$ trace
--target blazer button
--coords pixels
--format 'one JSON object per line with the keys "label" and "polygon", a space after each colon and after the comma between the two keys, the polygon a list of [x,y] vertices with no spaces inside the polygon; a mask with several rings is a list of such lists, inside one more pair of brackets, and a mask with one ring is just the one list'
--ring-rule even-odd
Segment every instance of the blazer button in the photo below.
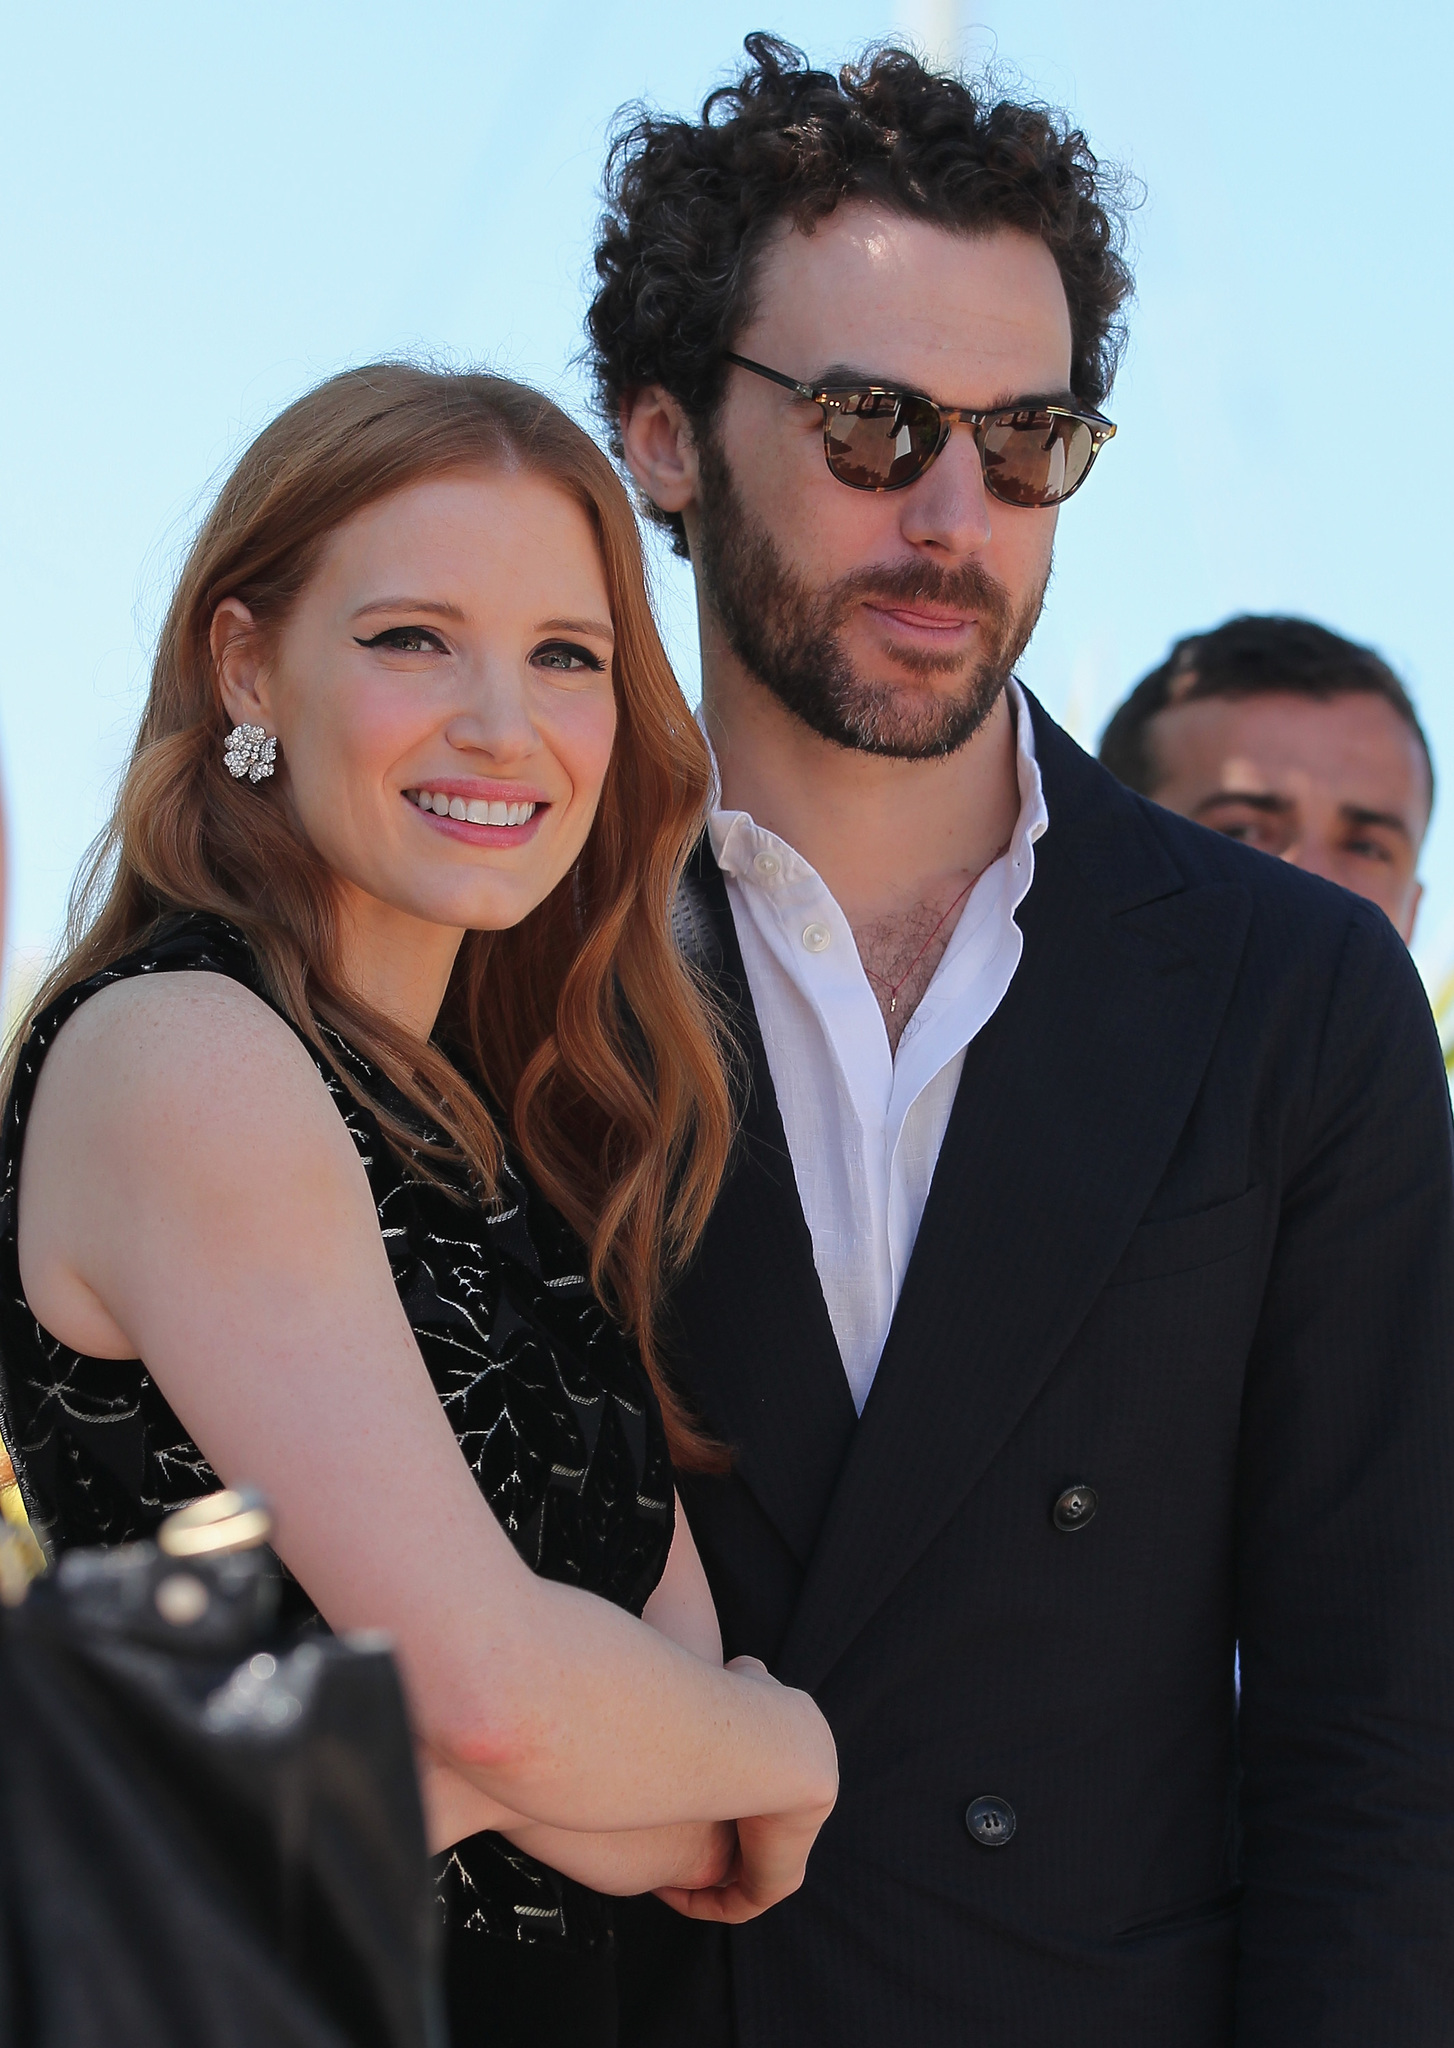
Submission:
{"label": "blazer button", "polygon": [[1006,1845],[1014,1834],[1017,1826],[1015,1811],[1007,1802],[995,1796],[980,1796],[969,1805],[965,1817],[968,1830],[974,1839],[984,1846],[994,1849]]}
{"label": "blazer button", "polygon": [[1069,1487],[1059,1495],[1052,1508],[1052,1518],[1055,1528],[1064,1533],[1072,1533],[1085,1527],[1096,1514],[1098,1507],[1098,1495],[1093,1488],[1082,1484]]}

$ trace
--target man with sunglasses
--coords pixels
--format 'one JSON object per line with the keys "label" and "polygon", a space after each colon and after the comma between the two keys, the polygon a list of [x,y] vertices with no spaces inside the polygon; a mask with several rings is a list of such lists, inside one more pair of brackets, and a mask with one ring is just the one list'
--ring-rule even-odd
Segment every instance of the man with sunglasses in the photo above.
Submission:
{"label": "man with sunglasses", "polygon": [[890,51],[834,78],[767,37],[748,39],[749,66],[694,122],[642,116],[615,144],[591,325],[602,404],[647,510],[691,557],[700,603],[705,721],[720,793],[677,907],[682,943],[716,984],[743,1055],[743,1139],[704,1241],[673,1299],[676,1368],[733,1464],[680,1482],[731,1654],[751,1653],[819,1698],[839,1741],[843,1791],[796,1897],[747,1926],[713,1925],[714,1894],[630,1906],[621,1929],[624,2047],[1025,2048],[1432,2048],[1454,2025],[1454,1198],[1444,1072],[1423,997],[1392,927],[1371,907],[1144,802],[1083,755],[1012,677],[1042,604],[1057,517],[1115,431],[1103,413],[1128,284],[1104,177],[1082,138],[1041,109],[992,103]]}

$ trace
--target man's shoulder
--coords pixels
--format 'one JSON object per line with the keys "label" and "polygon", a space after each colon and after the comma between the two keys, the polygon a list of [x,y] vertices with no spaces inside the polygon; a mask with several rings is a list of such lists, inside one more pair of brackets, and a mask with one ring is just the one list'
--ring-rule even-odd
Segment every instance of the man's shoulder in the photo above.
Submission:
{"label": "man's shoulder", "polygon": [[1222,892],[1247,906],[1248,946],[1292,966],[1337,962],[1352,944],[1383,958],[1399,980],[1415,984],[1418,978],[1404,943],[1382,909],[1346,889],[1237,841],[1128,791],[1123,793],[1137,806],[1145,825],[1183,875],[1188,896],[1204,902],[1207,892]]}
{"label": "man's shoulder", "polygon": [[1127,788],[1042,715],[1036,723],[1049,809],[1048,848],[1059,830],[1062,847],[1093,891],[1111,908],[1156,900],[1174,923],[1180,905],[1188,923],[1234,919],[1245,927],[1247,952],[1285,973],[1333,968],[1352,942],[1383,960],[1396,981],[1417,985],[1417,976],[1402,940],[1380,908],[1342,888],[1190,820]]}
{"label": "man's shoulder", "polygon": [[1348,914],[1363,902],[1345,890],[1171,810],[1118,784],[1115,790],[1120,801],[1135,812],[1143,829],[1181,872],[1189,888],[1229,887],[1245,894],[1257,913],[1264,916],[1294,915],[1320,928],[1326,921],[1341,928]]}
{"label": "man's shoulder", "polygon": [[[1095,800],[1065,809],[1059,860],[1080,870],[1079,880],[1048,913],[1047,930],[1065,934],[1067,921],[1095,904],[1107,924],[1134,939],[1135,957],[1174,977],[1194,967],[1217,1014],[1213,1065],[1231,1091],[1221,1102],[1269,1106],[1273,1123],[1306,1131],[1331,1128],[1344,1114],[1386,1119],[1406,1133],[1412,1120],[1434,1132],[1448,1127],[1442,1055],[1422,980],[1397,930],[1379,907],[1338,886],[1201,826],[1125,789],[1108,777],[1109,789],[1080,791]],[[1143,1026],[1152,1035],[1175,1028],[1175,1005],[1161,1006],[1155,973]],[[1125,950],[1113,947],[1107,961],[1125,963]],[[1046,848],[1058,827],[1053,802]]]}

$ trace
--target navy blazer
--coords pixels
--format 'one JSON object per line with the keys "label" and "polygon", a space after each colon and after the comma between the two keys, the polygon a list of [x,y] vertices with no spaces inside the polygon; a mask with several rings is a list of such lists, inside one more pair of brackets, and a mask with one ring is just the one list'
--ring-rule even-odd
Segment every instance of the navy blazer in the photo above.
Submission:
{"label": "navy blazer", "polygon": [[677,1370],[736,1460],[728,1478],[684,1477],[681,1492],[718,1606],[727,1654],[750,1652],[819,1700],[839,1743],[843,1789],[797,1896],[729,1936],[640,1901],[621,1914],[622,2048],[965,2048],[1445,2048],[1454,2037],[1454,1186],[1448,1089],[1427,1002],[1405,950],[1381,911],[1129,794],[1033,706],[1050,820],[1020,917],[1024,955],[1002,1005],[971,1044],[903,1291],[862,1419],[855,1416],[821,1292],[721,876],[702,848],[682,907],[688,941],[713,967],[750,1068],[737,1160],[674,1307]]}

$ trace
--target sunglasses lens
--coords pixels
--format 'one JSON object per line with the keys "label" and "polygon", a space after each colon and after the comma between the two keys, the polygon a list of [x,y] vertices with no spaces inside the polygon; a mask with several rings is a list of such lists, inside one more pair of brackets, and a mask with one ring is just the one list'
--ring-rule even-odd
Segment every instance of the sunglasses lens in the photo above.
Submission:
{"label": "sunglasses lens", "polygon": [[938,412],[929,401],[910,396],[871,392],[837,394],[825,405],[825,449],[829,470],[840,481],[856,489],[879,491],[906,485],[926,467],[938,447],[941,429]]}
{"label": "sunglasses lens", "polygon": [[1057,504],[1069,495],[1085,477],[1097,450],[1091,426],[1072,417],[1036,410],[1005,415],[986,426],[983,444],[986,488],[1002,502],[1021,506],[1042,507]]}

